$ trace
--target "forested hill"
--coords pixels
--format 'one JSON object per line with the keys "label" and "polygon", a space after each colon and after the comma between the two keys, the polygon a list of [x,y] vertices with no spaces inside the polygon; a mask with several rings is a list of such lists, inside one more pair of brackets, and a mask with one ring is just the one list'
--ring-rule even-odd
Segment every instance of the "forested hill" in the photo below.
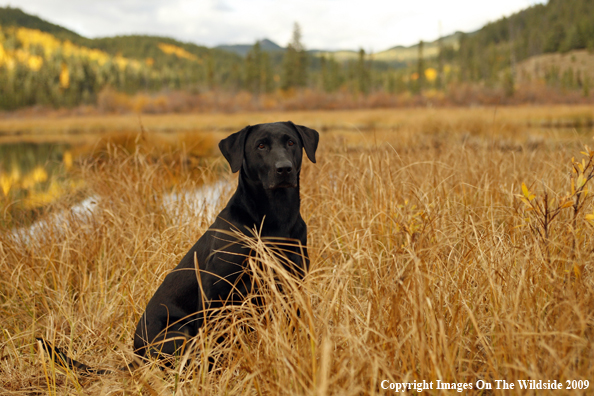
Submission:
{"label": "forested hill", "polygon": [[211,49],[191,43],[186,43],[167,37],[163,37],[143,35],[135,35],[119,36],[91,39],[82,36],[58,25],[53,24],[33,15],[28,14],[17,8],[8,7],[4,8],[0,7],[0,26],[4,28],[11,27],[21,27],[38,30],[48,33],[61,40],[67,40],[78,45],[101,50],[111,55],[120,55],[124,57],[145,61],[148,57],[162,65],[175,58],[173,52],[166,53],[158,46],[163,43],[178,47],[197,57],[203,57],[214,56],[237,60],[237,57],[216,49]]}
{"label": "forested hill", "polygon": [[[594,84],[594,0],[551,0],[546,4],[539,4],[491,23],[472,33],[456,33],[431,43],[422,43],[408,48],[396,47],[369,55],[364,50],[331,52],[308,50],[300,41],[300,29],[295,27],[292,41],[284,48],[265,39],[253,45],[225,46],[210,48],[165,37],[134,35],[91,39],[14,8],[0,8],[0,110],[37,105],[73,107],[82,104],[113,106],[117,101],[131,103],[128,99],[109,97],[101,94],[146,95],[129,106],[145,111],[146,96],[169,95],[176,100],[155,100],[160,110],[177,101],[187,101],[181,108],[194,108],[200,100],[196,95],[211,93],[216,107],[222,91],[242,104],[257,104],[261,94],[276,95],[274,100],[267,100],[268,106],[275,106],[300,91],[329,94],[321,102],[338,109],[337,98],[342,98],[347,107],[356,105],[373,93],[385,99],[373,105],[382,106],[403,102],[396,95],[415,103],[418,97],[461,97],[455,94],[456,88],[474,87],[475,91],[496,93],[504,90],[507,97],[513,97],[519,83],[545,83],[565,95],[568,90],[581,91],[587,99]],[[476,101],[464,95],[456,104]],[[304,99],[307,105],[315,107],[317,102]],[[579,52],[565,57],[570,50]]]}
{"label": "forested hill", "polygon": [[97,102],[99,93],[107,87],[130,94],[142,90],[146,92],[156,92],[164,90],[188,90],[194,92],[219,86],[228,89],[235,89],[237,84],[241,83],[238,66],[242,62],[239,55],[217,49],[213,49],[164,37],[133,35],[91,39],[79,35],[69,30],[14,8],[0,8],[0,108],[10,109],[37,104],[59,106],[72,106],[85,103],[92,104]]}
{"label": "forested hill", "polygon": [[53,24],[42,19],[37,16],[31,15],[24,12],[18,8],[4,7],[0,7],[0,26],[5,28],[10,27],[21,27],[39,30],[43,32],[49,33],[61,40],[67,40],[80,45],[89,45],[90,40],[76,33],[58,25]]}
{"label": "forested hill", "polygon": [[468,38],[469,43],[486,48],[496,45],[512,42],[515,55],[518,59],[524,59],[531,56],[549,52],[564,52],[574,49],[583,49],[588,48],[594,50],[594,0],[551,0],[546,4],[538,4],[510,16],[488,24],[478,31],[472,38]]}
{"label": "forested hill", "polygon": [[594,0],[549,0],[548,4],[538,4],[512,15],[488,24],[475,33],[461,36],[459,51],[450,51],[447,57],[459,65],[463,79],[474,81],[493,79],[502,70],[532,56],[557,52],[565,53],[571,50],[589,49],[594,52]]}
{"label": "forested hill", "polygon": [[168,65],[173,68],[173,63],[182,61],[197,62],[201,64],[208,62],[215,64],[225,63],[227,65],[241,61],[238,55],[220,49],[201,46],[191,43],[186,43],[170,38],[166,37],[139,35],[128,35],[126,36],[118,36],[93,39],[89,45],[112,55],[120,55],[129,58],[141,60],[151,59],[154,63],[154,67],[162,67]]}

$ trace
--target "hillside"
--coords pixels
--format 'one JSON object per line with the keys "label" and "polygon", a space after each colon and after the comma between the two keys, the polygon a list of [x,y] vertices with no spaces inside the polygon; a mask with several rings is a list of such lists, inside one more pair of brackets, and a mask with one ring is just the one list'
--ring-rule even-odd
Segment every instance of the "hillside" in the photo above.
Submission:
{"label": "hillside", "polygon": [[205,64],[205,62],[211,62],[217,65],[236,63],[241,59],[235,54],[217,49],[212,49],[191,43],[186,43],[170,38],[166,37],[139,35],[130,35],[128,36],[119,36],[93,39],[90,45],[94,48],[99,49],[113,55],[119,54],[125,57],[142,60],[150,59],[154,61],[154,67],[163,67],[167,66],[172,67],[177,63],[182,62]]}
{"label": "hillside", "polygon": [[58,25],[53,24],[44,20],[37,16],[31,15],[24,12],[18,8],[13,8],[9,7],[0,7],[0,26],[5,28],[10,27],[21,27],[39,30],[43,32],[49,33],[61,40],[67,40],[80,45],[88,45],[90,40],[72,31]]}
{"label": "hillside", "polygon": [[[28,14],[17,8],[8,7],[4,8],[0,7],[0,25],[3,29],[14,28],[25,28],[51,34],[55,38],[61,41],[69,41],[79,46],[102,51],[111,56],[120,56],[145,62],[148,57],[158,64],[164,65],[176,61],[184,60],[194,61],[211,57],[216,58],[215,62],[223,61],[238,60],[235,55],[222,51],[201,46],[191,43],[186,43],[167,37],[140,35],[119,36],[91,39],[82,36],[72,31],[44,20],[36,16]],[[163,50],[163,44],[175,46],[187,52],[190,56],[181,55],[182,51],[172,49],[169,51]]]}
{"label": "hillside", "polygon": [[[402,46],[396,46],[373,54],[373,60],[376,61],[393,63],[396,62],[402,63],[415,62],[418,58],[419,45],[417,44],[408,47]],[[424,58],[436,58],[439,53],[440,47],[450,47],[456,49],[459,47],[459,39],[463,33],[457,32],[451,35],[445,36],[440,39],[430,42],[423,43],[423,54]],[[359,52],[354,50],[350,51],[343,50],[339,51],[315,51],[316,55],[323,55],[328,56],[332,55],[335,60],[343,62],[358,59]]]}
{"label": "hillside", "polygon": [[96,104],[101,102],[101,92],[112,89],[130,94],[140,91],[155,92],[166,90],[183,90],[194,92],[211,89],[216,86],[226,89],[233,88],[238,79],[237,65],[242,61],[238,55],[224,51],[182,42],[166,37],[142,36],[122,36],[94,39],[85,38],[71,31],[14,8],[0,8],[0,101],[0,109],[13,109],[31,105],[73,106],[83,104]]}
{"label": "hillside", "polygon": [[556,85],[566,89],[582,87],[586,84],[591,84],[585,89],[591,89],[594,81],[594,53],[586,50],[575,50],[565,53],[547,53],[533,56],[520,62],[516,66],[517,82],[526,84],[536,80],[544,81],[550,85]]}
{"label": "hillside", "polygon": [[461,36],[459,49],[452,58],[459,65],[462,78],[469,81],[497,81],[502,70],[514,68],[515,64],[529,58],[546,53],[565,53],[572,50],[594,50],[594,0],[550,0],[546,5],[538,4],[510,16],[488,24],[474,34]]}
{"label": "hillside", "polygon": [[[418,44],[407,47],[403,46],[397,46],[373,54],[374,61],[394,63],[404,63],[414,61],[418,58]],[[438,56],[440,46],[450,46],[457,49],[459,45],[459,39],[462,33],[456,32],[457,33],[442,38],[441,41],[437,40],[430,42],[424,43],[424,57],[430,58],[434,58]],[[316,57],[325,56],[331,56],[337,61],[341,62],[354,61],[358,59],[359,55],[359,50],[343,50],[331,51],[315,49],[311,49],[306,52]],[[243,57],[247,55],[254,45],[251,44],[240,44],[236,45],[220,45],[214,48],[234,53]],[[282,47],[267,38],[259,41],[262,52],[275,53],[284,52],[286,48]]]}

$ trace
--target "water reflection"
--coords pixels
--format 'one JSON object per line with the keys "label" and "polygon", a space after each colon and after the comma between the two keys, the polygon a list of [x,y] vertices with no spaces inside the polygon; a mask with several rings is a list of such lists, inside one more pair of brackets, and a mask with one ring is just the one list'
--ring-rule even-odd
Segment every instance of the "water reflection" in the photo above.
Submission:
{"label": "water reflection", "polygon": [[26,209],[32,209],[46,205],[66,193],[69,188],[68,170],[73,166],[73,160],[70,145],[63,143],[38,143],[23,142],[19,143],[0,144],[0,194],[5,204],[11,203]]}

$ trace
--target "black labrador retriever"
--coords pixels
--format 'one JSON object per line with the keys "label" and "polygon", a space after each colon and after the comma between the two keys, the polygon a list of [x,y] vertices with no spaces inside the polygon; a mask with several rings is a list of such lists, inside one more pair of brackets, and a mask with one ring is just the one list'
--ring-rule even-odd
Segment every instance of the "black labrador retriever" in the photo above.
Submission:
{"label": "black labrador retriever", "polygon": [[[261,238],[283,238],[295,241],[294,245],[283,248],[285,254],[294,267],[287,270],[302,278],[308,267],[306,225],[300,214],[299,178],[302,161],[302,148],[313,163],[320,135],[315,130],[288,122],[279,122],[246,127],[221,141],[219,147],[234,173],[240,171],[236,191],[209,229],[195,244],[172,272],[168,274],[149,302],[146,309],[137,326],[134,339],[134,351],[142,357],[149,355],[172,356],[187,339],[196,336],[208,313],[227,304],[241,303],[250,292],[252,283],[244,261],[250,254],[249,249],[239,242],[230,241],[229,231],[236,230],[247,233],[255,228],[259,228]],[[195,266],[195,258],[198,264],[198,277]]]}
{"label": "black labrador retriever", "polygon": [[[240,172],[236,191],[209,229],[198,240],[173,271],[168,274],[151,299],[136,328],[134,339],[134,350],[139,357],[145,358],[150,356],[167,359],[178,353],[186,341],[196,336],[211,312],[227,304],[237,304],[243,302],[252,289],[252,281],[246,267],[246,258],[250,256],[250,249],[238,241],[229,240],[233,230],[249,234],[250,230],[257,228],[263,240],[283,239],[294,241],[288,246],[282,246],[283,253],[291,267],[285,269],[302,279],[309,266],[306,225],[300,214],[299,180],[303,149],[311,161],[315,163],[315,155],[319,140],[318,132],[304,126],[296,125],[289,121],[248,126],[224,139],[219,144],[219,148],[230,165],[232,172]],[[45,349],[61,356],[68,366],[95,372],[99,372],[69,358],[45,341],[40,339]]]}

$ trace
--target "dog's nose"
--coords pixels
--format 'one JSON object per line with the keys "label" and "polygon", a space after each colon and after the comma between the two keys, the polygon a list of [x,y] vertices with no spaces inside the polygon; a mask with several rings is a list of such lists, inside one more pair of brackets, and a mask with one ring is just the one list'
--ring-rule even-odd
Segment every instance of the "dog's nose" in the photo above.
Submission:
{"label": "dog's nose", "polygon": [[288,174],[292,172],[292,163],[289,161],[280,161],[275,164],[277,174]]}

